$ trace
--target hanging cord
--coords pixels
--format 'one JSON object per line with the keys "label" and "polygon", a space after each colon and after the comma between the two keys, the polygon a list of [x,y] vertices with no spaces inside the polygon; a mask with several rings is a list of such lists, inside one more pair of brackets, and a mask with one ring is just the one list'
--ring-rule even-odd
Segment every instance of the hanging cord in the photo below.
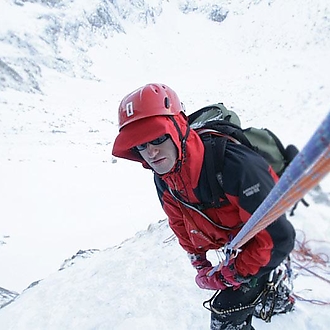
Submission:
{"label": "hanging cord", "polygon": [[182,208],[180,204],[184,205],[185,207],[195,211],[209,222],[213,224],[215,226],[221,229],[230,231],[231,230],[240,228],[244,225],[242,224],[232,227],[223,226],[215,222],[204,213],[190,204],[186,202],[179,198],[173,190],[169,187],[168,186],[168,190],[173,198],[177,201],[179,202],[179,206],[182,212],[182,213],[186,215],[188,219],[191,218],[191,217],[187,211]]}
{"label": "hanging cord", "polygon": [[[302,233],[303,237],[301,241],[296,238],[296,244],[297,246],[292,252],[293,257],[298,261],[291,260],[297,267],[298,269],[303,270],[320,279],[330,284],[330,279],[320,275],[310,269],[312,267],[323,270],[325,266],[326,268],[330,261],[330,257],[325,253],[313,253],[311,249],[306,245],[310,242],[326,243],[330,243],[326,241],[322,240],[307,240],[304,231],[299,231]],[[320,300],[316,299],[307,299],[294,293],[293,294],[294,297],[301,301],[308,302],[318,305],[330,305],[330,302]]]}
{"label": "hanging cord", "polygon": [[320,275],[315,272],[312,271],[306,267],[298,263],[299,262],[291,261],[299,267],[299,269],[302,269],[317,277],[330,284],[330,280]]}
{"label": "hanging cord", "polygon": [[165,244],[166,244],[172,241],[176,240],[176,236],[177,235],[173,234],[167,238],[162,242]]}
{"label": "hanging cord", "polygon": [[292,254],[295,258],[297,260],[301,262],[304,262],[308,264],[321,265],[325,267],[330,261],[330,257],[325,253],[313,253],[309,247],[307,246],[309,242],[325,243],[329,243],[329,242],[322,240],[307,240],[306,237],[306,233],[301,230],[298,231],[301,232],[303,236],[302,240],[300,241],[296,238],[296,243],[297,247],[293,250]]}
{"label": "hanging cord", "polygon": [[326,306],[330,305],[330,302],[328,302],[316,299],[307,299],[301,296],[294,293],[292,294],[297,300],[301,301],[311,303],[313,304],[322,306]]}

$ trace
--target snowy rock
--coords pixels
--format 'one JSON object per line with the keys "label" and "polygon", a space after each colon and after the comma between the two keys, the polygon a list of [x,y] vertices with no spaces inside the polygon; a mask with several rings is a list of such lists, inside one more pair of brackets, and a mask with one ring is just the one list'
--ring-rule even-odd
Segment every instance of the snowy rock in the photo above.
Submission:
{"label": "snowy rock", "polygon": [[97,249],[90,249],[88,250],[80,250],[74,255],[70,258],[65,260],[59,269],[60,271],[69,267],[77,263],[80,259],[84,259],[89,258],[94,254],[100,251]]}
{"label": "snowy rock", "polygon": [[0,288],[0,309],[5,306],[7,305],[15,299],[19,294],[16,292],[7,290],[1,287]]}

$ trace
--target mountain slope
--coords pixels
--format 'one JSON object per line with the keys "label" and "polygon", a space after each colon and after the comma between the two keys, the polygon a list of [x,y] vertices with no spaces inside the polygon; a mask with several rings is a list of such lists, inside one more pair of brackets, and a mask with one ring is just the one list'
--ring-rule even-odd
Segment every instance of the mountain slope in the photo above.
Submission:
{"label": "mountain slope", "polygon": [[[117,109],[120,99],[127,93],[145,83],[157,81],[166,83],[176,90],[189,113],[208,103],[221,101],[238,112],[244,126],[268,127],[279,135],[285,144],[293,143],[302,148],[329,109],[330,81],[329,71],[330,43],[329,3],[325,0],[310,0],[298,5],[295,0],[221,2],[221,8],[211,5],[220,2],[180,1],[90,1],[74,0],[52,1],[18,1],[5,0],[1,2],[0,51],[0,183],[1,216],[0,229],[0,286],[14,291],[6,293],[6,302],[32,283],[15,301],[0,310],[0,330],[71,329],[207,329],[210,313],[202,308],[201,302],[213,293],[199,290],[194,283],[194,271],[176,240],[167,240],[172,234],[165,221],[150,226],[149,230],[143,231],[149,224],[164,217],[153,186],[152,174],[139,165],[111,157],[112,144],[117,132]],[[323,197],[307,195],[310,208],[299,205],[295,217],[290,218],[297,229],[300,241],[305,237],[313,253],[329,253],[329,207],[330,177],[322,181]],[[254,319],[256,329],[309,329],[324,330],[328,328],[328,307],[298,301],[296,311],[291,314],[273,318],[271,325]],[[295,293],[307,299],[327,300],[327,283],[296,268]],[[310,267],[326,277],[329,272],[327,263],[325,268]],[[63,260],[80,250],[87,251],[68,260],[63,265]],[[213,21],[208,18],[212,13],[220,18]]]}
{"label": "mountain slope", "polygon": [[[117,330],[132,329],[175,329],[179,330],[194,329],[206,329],[209,321],[209,312],[202,307],[201,303],[211,297],[212,291],[200,290],[194,283],[195,270],[191,267],[188,260],[168,226],[167,221],[163,220],[156,224],[150,225],[148,230],[139,232],[132,238],[115,247],[98,252],[86,254],[86,258],[74,258],[68,266],[41,281],[36,285],[26,290],[12,303],[0,310],[0,330],[24,330],[28,329],[39,330],[78,329],[82,330],[99,329],[113,329]],[[323,330],[327,329],[328,307],[298,301],[295,311],[286,315],[274,316],[271,323],[267,324],[259,320],[253,320],[257,329],[304,329]],[[315,277],[305,276],[303,271],[296,269],[295,292],[308,299],[328,299],[323,282]],[[312,203],[311,212],[319,219],[326,214],[316,210],[316,206]],[[298,209],[297,222],[305,221]],[[215,261],[215,255],[211,253],[208,258]],[[301,213],[307,213],[302,208]]]}

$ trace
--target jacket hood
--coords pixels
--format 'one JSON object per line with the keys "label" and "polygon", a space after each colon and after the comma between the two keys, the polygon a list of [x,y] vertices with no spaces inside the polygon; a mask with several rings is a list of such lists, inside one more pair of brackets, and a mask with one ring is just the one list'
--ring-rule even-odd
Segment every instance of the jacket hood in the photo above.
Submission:
{"label": "jacket hood", "polygon": [[150,168],[137,151],[133,149],[137,145],[149,142],[165,134],[169,134],[178,151],[178,158],[177,163],[184,160],[184,153],[181,146],[186,142],[182,143],[183,137],[187,135],[188,123],[186,117],[182,112],[178,115],[172,116],[155,116],[141,119],[133,122],[123,127],[120,131],[114,142],[114,145],[112,150],[112,154],[117,157],[140,162],[147,168]]}

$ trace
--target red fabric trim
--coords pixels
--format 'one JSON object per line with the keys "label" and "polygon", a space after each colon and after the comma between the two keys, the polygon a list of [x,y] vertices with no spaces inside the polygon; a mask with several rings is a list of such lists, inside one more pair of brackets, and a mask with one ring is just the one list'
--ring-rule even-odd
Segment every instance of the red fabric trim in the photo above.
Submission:
{"label": "red fabric trim", "polygon": [[[178,132],[169,116],[155,116],[138,120],[123,127],[120,131],[114,142],[112,154],[117,157],[140,162],[146,167],[148,167],[139,154],[131,149],[137,145],[151,141],[165,134],[169,134],[171,137],[179,152],[178,160],[182,159],[180,136]],[[187,128],[187,122],[184,116],[180,114],[174,117],[178,124],[183,136],[185,135]]]}

